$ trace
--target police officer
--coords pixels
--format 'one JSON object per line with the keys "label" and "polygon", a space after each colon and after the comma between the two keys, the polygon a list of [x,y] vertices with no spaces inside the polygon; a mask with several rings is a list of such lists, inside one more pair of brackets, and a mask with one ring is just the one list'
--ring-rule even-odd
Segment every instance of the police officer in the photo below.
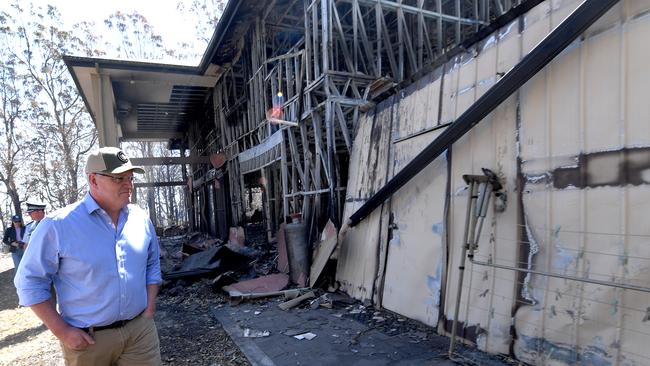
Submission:
{"label": "police officer", "polygon": [[28,202],[27,203],[27,208],[26,212],[28,213],[32,220],[26,227],[23,241],[27,244],[29,244],[29,240],[33,232],[44,217],[45,213],[46,204],[34,201]]}

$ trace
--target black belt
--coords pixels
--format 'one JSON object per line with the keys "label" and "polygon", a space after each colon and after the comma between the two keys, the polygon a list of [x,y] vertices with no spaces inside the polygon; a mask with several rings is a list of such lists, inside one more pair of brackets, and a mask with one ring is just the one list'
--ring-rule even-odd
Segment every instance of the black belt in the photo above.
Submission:
{"label": "black belt", "polygon": [[143,314],[141,313],[131,319],[123,320],[119,320],[107,325],[99,326],[94,326],[83,328],[79,328],[82,330],[86,332],[87,333],[92,333],[98,331],[109,329],[119,328],[124,326],[129,322]]}

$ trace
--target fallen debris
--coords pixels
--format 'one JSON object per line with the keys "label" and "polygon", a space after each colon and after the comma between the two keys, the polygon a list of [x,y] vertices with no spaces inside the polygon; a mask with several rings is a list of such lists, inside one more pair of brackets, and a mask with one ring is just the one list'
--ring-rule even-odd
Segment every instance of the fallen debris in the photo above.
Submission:
{"label": "fallen debris", "polygon": [[234,276],[234,271],[229,271],[219,275],[211,281],[212,292],[219,292],[225,286],[227,286],[237,282],[237,280]]}
{"label": "fallen debris", "polygon": [[283,296],[287,299],[293,299],[300,295],[300,293],[307,289],[293,289],[263,293],[242,293],[236,290],[229,287],[230,286],[226,286],[222,289],[227,292],[230,297],[231,305],[236,305],[247,299],[253,299],[271,297],[279,296]]}
{"label": "fallen debris", "polygon": [[165,237],[174,237],[183,235],[187,232],[188,228],[187,226],[181,225],[172,225],[174,226],[169,226],[164,228],[162,232],[162,236]]}
{"label": "fallen debris", "polygon": [[229,271],[238,270],[247,267],[251,261],[250,257],[237,253],[224,246],[219,246],[195,254],[188,257],[183,261],[180,269],[175,271],[170,272],[162,275],[164,280],[200,278],[209,275],[215,275]]}
{"label": "fallen debris", "polygon": [[248,293],[252,294],[257,293],[263,293],[276,292],[285,289],[289,282],[289,276],[283,273],[278,273],[260,277],[250,280],[243,281],[228,285],[228,291],[233,290],[239,291],[241,293]]}
{"label": "fallen debris", "polygon": [[285,234],[285,223],[282,223],[279,228],[277,234],[277,259],[277,270],[283,273],[289,273],[289,264],[287,250]]}
{"label": "fallen debris", "polygon": [[229,230],[229,243],[243,247],[245,246],[245,232],[243,227],[231,227]]}
{"label": "fallen debris", "polygon": [[268,337],[270,334],[270,332],[266,330],[264,331],[256,330],[248,328],[245,328],[243,332],[243,336],[249,338],[253,338]]}
{"label": "fallen debris", "polygon": [[308,333],[305,333],[293,336],[295,338],[299,340],[308,339],[306,340],[311,340],[317,336],[316,334],[310,332],[306,332]]}
{"label": "fallen debris", "polygon": [[278,305],[279,308],[286,311],[298,305],[305,300],[316,297],[313,291],[311,291],[291,300],[282,303]]}
{"label": "fallen debris", "polygon": [[310,302],[310,308],[313,309],[320,307],[331,309],[333,308],[333,302],[329,294],[326,293],[321,296],[316,299],[315,299]]}
{"label": "fallen debris", "polygon": [[321,235],[321,240],[314,251],[312,265],[310,269],[310,287],[314,287],[326,264],[337,245],[337,230],[331,220],[328,221]]}

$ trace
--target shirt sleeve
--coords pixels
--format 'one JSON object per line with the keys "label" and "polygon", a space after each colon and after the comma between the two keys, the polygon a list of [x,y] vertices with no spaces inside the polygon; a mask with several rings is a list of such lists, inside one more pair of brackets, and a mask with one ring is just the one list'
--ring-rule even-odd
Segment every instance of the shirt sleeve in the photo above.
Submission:
{"label": "shirt sleeve", "polygon": [[17,271],[14,281],[19,299],[19,304],[23,306],[31,306],[48,300],[51,296],[50,290],[52,282],[52,277],[57,271],[59,263],[59,244],[57,231],[52,220],[46,217],[39,225],[39,230],[35,230],[32,234],[29,247],[24,254]]}
{"label": "shirt sleeve", "polygon": [[149,219],[148,221],[149,231],[151,238],[148,249],[147,267],[146,274],[146,285],[155,284],[161,284],[162,280],[160,266],[160,253],[159,244],[155,229],[153,225]]}

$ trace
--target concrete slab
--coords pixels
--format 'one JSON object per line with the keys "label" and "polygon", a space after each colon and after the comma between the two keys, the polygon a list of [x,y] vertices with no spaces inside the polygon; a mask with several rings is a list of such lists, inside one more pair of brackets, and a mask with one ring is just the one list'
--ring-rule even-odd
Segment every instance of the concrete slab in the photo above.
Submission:
{"label": "concrete slab", "polygon": [[[213,314],[253,365],[359,365],[454,365],[458,364],[447,359],[448,338],[437,336],[432,332],[424,334],[420,331],[411,331],[405,330],[401,333],[390,335],[380,327],[370,326],[349,318],[346,308],[332,309],[293,309],[289,311],[282,311],[277,306],[281,300],[272,300],[264,303],[246,303],[236,306],[226,305],[213,309]],[[491,360],[492,356],[484,355],[480,359],[470,358],[472,364],[506,365],[498,360]],[[316,337],[310,340],[298,340],[293,336],[307,332],[315,333]],[[267,331],[269,336],[250,337],[250,335],[264,335]]]}

